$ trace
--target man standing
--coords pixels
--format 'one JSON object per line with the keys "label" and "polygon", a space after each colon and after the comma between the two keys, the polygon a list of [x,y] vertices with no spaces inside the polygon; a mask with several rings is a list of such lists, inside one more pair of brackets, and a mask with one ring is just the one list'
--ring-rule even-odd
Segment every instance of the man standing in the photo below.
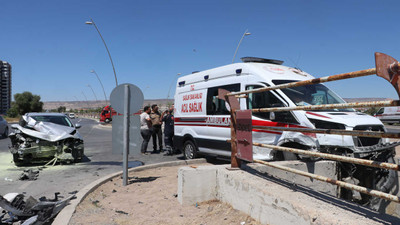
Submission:
{"label": "man standing", "polygon": [[174,115],[173,117],[174,110],[174,106],[172,105],[169,110],[166,110],[162,115],[162,121],[165,123],[164,128],[164,141],[166,146],[167,152],[168,150],[167,155],[172,155],[174,152],[173,142],[174,130]]}
{"label": "man standing", "polygon": [[[162,133],[161,124],[162,124],[161,119],[161,115],[159,111],[158,112],[158,107],[155,103],[153,106],[152,104],[152,111],[150,115],[151,123],[152,121],[153,131],[152,135],[153,141],[153,153],[158,153],[162,151],[163,151],[162,137]],[[158,139],[159,147],[159,151],[157,151],[157,137]]]}
{"label": "man standing", "polygon": [[152,125],[151,120],[149,115],[151,111],[150,106],[145,106],[143,112],[140,116],[140,121],[141,125],[140,129],[143,140],[141,147],[141,153],[143,154],[147,154],[147,149],[150,138],[152,134]]}

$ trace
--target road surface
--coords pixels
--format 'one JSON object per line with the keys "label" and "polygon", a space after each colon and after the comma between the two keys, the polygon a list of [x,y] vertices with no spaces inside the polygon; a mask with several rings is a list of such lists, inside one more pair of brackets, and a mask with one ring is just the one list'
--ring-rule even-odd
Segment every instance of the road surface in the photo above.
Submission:
{"label": "road surface", "polygon": [[[83,162],[69,165],[61,165],[49,166],[40,171],[38,179],[33,181],[22,181],[18,179],[24,169],[35,168],[39,165],[23,167],[16,167],[12,160],[12,156],[7,147],[12,144],[8,138],[0,140],[0,196],[10,192],[24,193],[28,196],[36,198],[44,196],[52,198],[55,192],[60,192],[62,196],[68,196],[68,193],[79,190],[95,180],[101,177],[115,172],[122,171],[122,155],[113,155],[111,147],[112,145],[112,130],[111,126],[100,125],[97,121],[90,119],[84,119],[78,118],[73,120],[74,123],[79,123],[83,126],[78,130],[84,138],[85,150],[85,155]],[[143,156],[137,152],[129,156],[129,167],[134,167],[142,165],[168,161],[183,160],[182,155],[168,156],[162,154],[154,154]],[[150,142],[148,150],[152,150],[152,145]]]}

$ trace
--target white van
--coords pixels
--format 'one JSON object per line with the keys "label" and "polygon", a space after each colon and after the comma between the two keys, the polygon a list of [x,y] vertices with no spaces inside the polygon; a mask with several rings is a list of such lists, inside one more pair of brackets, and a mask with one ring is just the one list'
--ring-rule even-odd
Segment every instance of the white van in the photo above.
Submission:
{"label": "white van", "polygon": [[379,119],[383,122],[385,122],[391,125],[395,123],[400,123],[400,107],[383,107],[382,109],[381,107],[375,115],[375,117]]}
{"label": "white van", "polygon": [[[230,137],[230,115],[224,100],[218,99],[218,89],[222,88],[234,92],[312,79],[315,78],[303,71],[281,65],[284,61],[264,59],[252,57],[242,58],[243,63],[232,64],[180,77],[177,82],[175,97],[175,127],[174,146],[183,152],[185,157],[189,159],[195,158],[199,154],[230,157],[230,145],[227,141]],[[269,144],[358,157],[367,157],[373,152],[381,151],[390,147],[387,143],[389,139],[308,133],[268,131],[253,129],[253,141],[258,143]],[[265,126],[315,128],[353,130],[385,131],[384,126],[380,120],[366,114],[358,112],[353,109],[334,109],[328,110],[276,112],[273,120],[269,113],[252,113],[253,126]],[[285,106],[297,106],[344,103],[344,100],[322,84],[310,85],[266,92],[248,94],[248,98],[239,99],[241,109],[263,108]],[[254,146],[253,150],[254,158],[264,160],[281,160],[296,159],[300,156],[292,154]]]}
{"label": "white van", "polygon": [[74,113],[70,113],[68,114],[69,118],[74,119],[75,119],[75,114]]}

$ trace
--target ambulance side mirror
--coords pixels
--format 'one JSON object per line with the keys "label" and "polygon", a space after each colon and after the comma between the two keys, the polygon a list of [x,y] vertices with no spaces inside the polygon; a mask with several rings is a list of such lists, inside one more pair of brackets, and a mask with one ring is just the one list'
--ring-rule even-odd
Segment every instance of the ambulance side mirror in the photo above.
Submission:
{"label": "ambulance side mirror", "polygon": [[275,113],[274,112],[270,112],[269,117],[270,120],[273,121],[274,121],[276,117],[275,118]]}

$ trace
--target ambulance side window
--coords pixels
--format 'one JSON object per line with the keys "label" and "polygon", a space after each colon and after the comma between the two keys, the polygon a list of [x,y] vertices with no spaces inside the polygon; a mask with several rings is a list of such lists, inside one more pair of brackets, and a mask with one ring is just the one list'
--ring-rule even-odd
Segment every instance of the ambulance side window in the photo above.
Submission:
{"label": "ambulance side window", "polygon": [[226,108],[225,100],[218,99],[218,89],[221,88],[232,92],[235,91],[240,91],[240,84],[233,84],[229,85],[226,85],[209,88],[207,92],[207,115],[230,115],[230,111]]}
{"label": "ambulance side window", "polygon": [[[283,107],[285,106],[274,94],[269,91],[265,91],[267,92],[254,93],[250,93],[248,94],[247,103],[247,108],[249,109],[264,108]],[[297,121],[290,112],[275,112],[275,122],[293,123],[297,124],[298,122]],[[270,120],[270,112],[261,112],[257,113],[253,113],[254,116],[265,119]],[[260,88],[264,86],[256,85],[248,85],[250,86],[246,86],[246,90],[250,90]]]}

